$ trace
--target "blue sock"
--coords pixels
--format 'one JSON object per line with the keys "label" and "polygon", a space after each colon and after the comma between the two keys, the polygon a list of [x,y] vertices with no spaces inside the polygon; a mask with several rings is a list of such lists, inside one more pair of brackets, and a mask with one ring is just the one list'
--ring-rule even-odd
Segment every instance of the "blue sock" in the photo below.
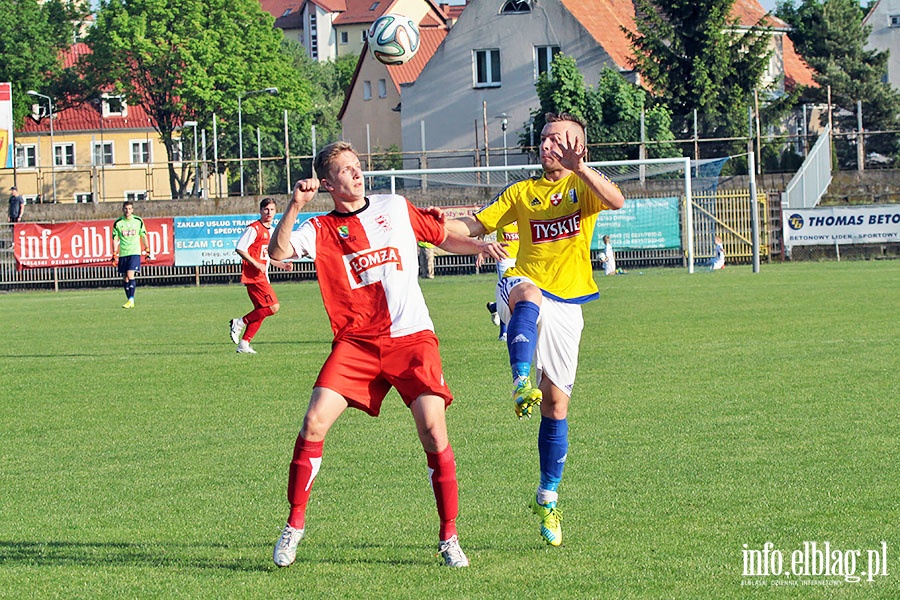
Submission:
{"label": "blue sock", "polygon": [[507,333],[507,323],[501,320],[500,322],[499,329],[499,336],[501,337]]}
{"label": "blue sock", "polygon": [[124,287],[127,299],[133,299],[135,295],[136,287],[136,280],[133,279],[126,282]]}
{"label": "blue sock", "polygon": [[562,475],[567,455],[568,439],[568,424],[566,419],[557,420],[543,416],[539,427],[538,444],[540,463],[540,488],[549,491],[557,491]]}
{"label": "blue sock", "polygon": [[538,305],[528,301],[521,301],[516,304],[507,327],[507,342],[510,360],[514,378],[529,375],[531,363],[537,343],[537,321],[540,310]]}

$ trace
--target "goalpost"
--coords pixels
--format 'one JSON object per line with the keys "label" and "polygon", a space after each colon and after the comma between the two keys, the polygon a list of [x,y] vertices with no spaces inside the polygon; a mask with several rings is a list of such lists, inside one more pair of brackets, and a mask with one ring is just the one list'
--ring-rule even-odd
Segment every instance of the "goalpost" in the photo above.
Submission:
{"label": "goalpost", "polygon": [[[628,200],[621,210],[600,212],[591,243],[592,253],[602,251],[602,235],[609,235],[619,261],[649,265],[679,263],[693,273],[695,260],[695,230],[693,186],[699,182],[703,190],[717,187],[719,171],[726,158],[692,162],[688,157],[592,162],[586,163],[603,173],[619,185]],[[370,190],[416,190],[416,201],[441,206],[475,207],[483,205],[509,184],[542,173],[540,164],[521,165],[368,171],[364,172]],[[703,231],[711,228],[704,224]],[[712,251],[711,238],[708,245]]]}

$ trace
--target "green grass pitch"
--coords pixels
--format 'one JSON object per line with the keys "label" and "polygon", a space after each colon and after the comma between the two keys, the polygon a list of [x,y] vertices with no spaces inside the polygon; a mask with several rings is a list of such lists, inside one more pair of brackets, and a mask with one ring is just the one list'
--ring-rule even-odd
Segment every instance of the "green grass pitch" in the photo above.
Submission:
{"label": "green grass pitch", "polygon": [[[378,420],[350,409],[331,431],[307,515],[308,534],[291,569],[276,569],[270,555],[287,513],[285,494],[287,466],[314,378],[330,347],[330,332],[315,282],[276,283],[283,310],[265,322],[254,343],[259,355],[236,355],[226,322],[250,309],[243,285],[138,289],[136,310],[122,310],[122,290],[11,293],[0,296],[3,318],[0,361],[0,598],[747,598],[900,598],[900,261],[766,265],[755,275],[748,266],[690,275],[682,270],[656,269],[599,279],[602,299],[586,306],[579,374],[571,405],[569,457],[560,495],[565,542],[559,549],[545,547],[526,504],[537,483],[536,419],[518,422],[513,415],[506,353],[483,305],[493,296],[493,276],[446,276],[422,283],[441,342],[446,376],[457,398],[447,414],[460,480],[460,538],[473,566],[462,570],[445,569],[436,555],[437,519],[422,453],[408,412],[392,391]],[[840,576],[743,576],[746,556],[768,543],[783,556],[785,572],[805,542],[828,543],[843,566],[860,551],[855,573],[867,570],[867,551],[886,549],[884,574],[852,584]]]}

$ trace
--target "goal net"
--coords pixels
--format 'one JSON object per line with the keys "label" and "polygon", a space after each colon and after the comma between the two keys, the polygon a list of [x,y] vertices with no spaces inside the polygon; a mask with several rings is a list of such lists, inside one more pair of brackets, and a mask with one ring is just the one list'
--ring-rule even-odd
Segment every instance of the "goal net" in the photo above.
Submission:
{"label": "goal net", "polygon": [[[604,247],[603,236],[609,235],[618,265],[631,267],[652,266],[683,266],[693,271],[695,265],[704,263],[712,256],[714,247],[713,236],[722,233],[717,197],[721,170],[728,158],[691,161],[688,157],[623,161],[588,162],[619,185],[627,199],[625,206],[618,211],[602,211],[598,217],[591,246],[596,263]],[[470,213],[488,202],[508,185],[541,174],[540,164],[450,168],[415,170],[365,171],[368,186],[371,191],[392,191],[411,195],[415,203],[423,206],[432,205],[453,208],[452,214]]]}

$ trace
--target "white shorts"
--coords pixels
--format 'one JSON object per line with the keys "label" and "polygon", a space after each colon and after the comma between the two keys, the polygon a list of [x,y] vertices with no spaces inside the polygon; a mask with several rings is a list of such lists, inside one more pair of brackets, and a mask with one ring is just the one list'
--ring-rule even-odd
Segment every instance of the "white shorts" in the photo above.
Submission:
{"label": "white shorts", "polygon": [[[538,331],[538,340],[533,361],[537,374],[535,383],[539,386],[541,381],[545,376],[558,388],[570,396],[574,385],[578,363],[580,339],[584,324],[581,305],[562,302],[543,296],[537,323]],[[510,292],[516,285],[532,281],[525,277],[507,277],[499,281],[496,290],[497,312],[504,322],[509,322],[510,312],[508,301]]]}

